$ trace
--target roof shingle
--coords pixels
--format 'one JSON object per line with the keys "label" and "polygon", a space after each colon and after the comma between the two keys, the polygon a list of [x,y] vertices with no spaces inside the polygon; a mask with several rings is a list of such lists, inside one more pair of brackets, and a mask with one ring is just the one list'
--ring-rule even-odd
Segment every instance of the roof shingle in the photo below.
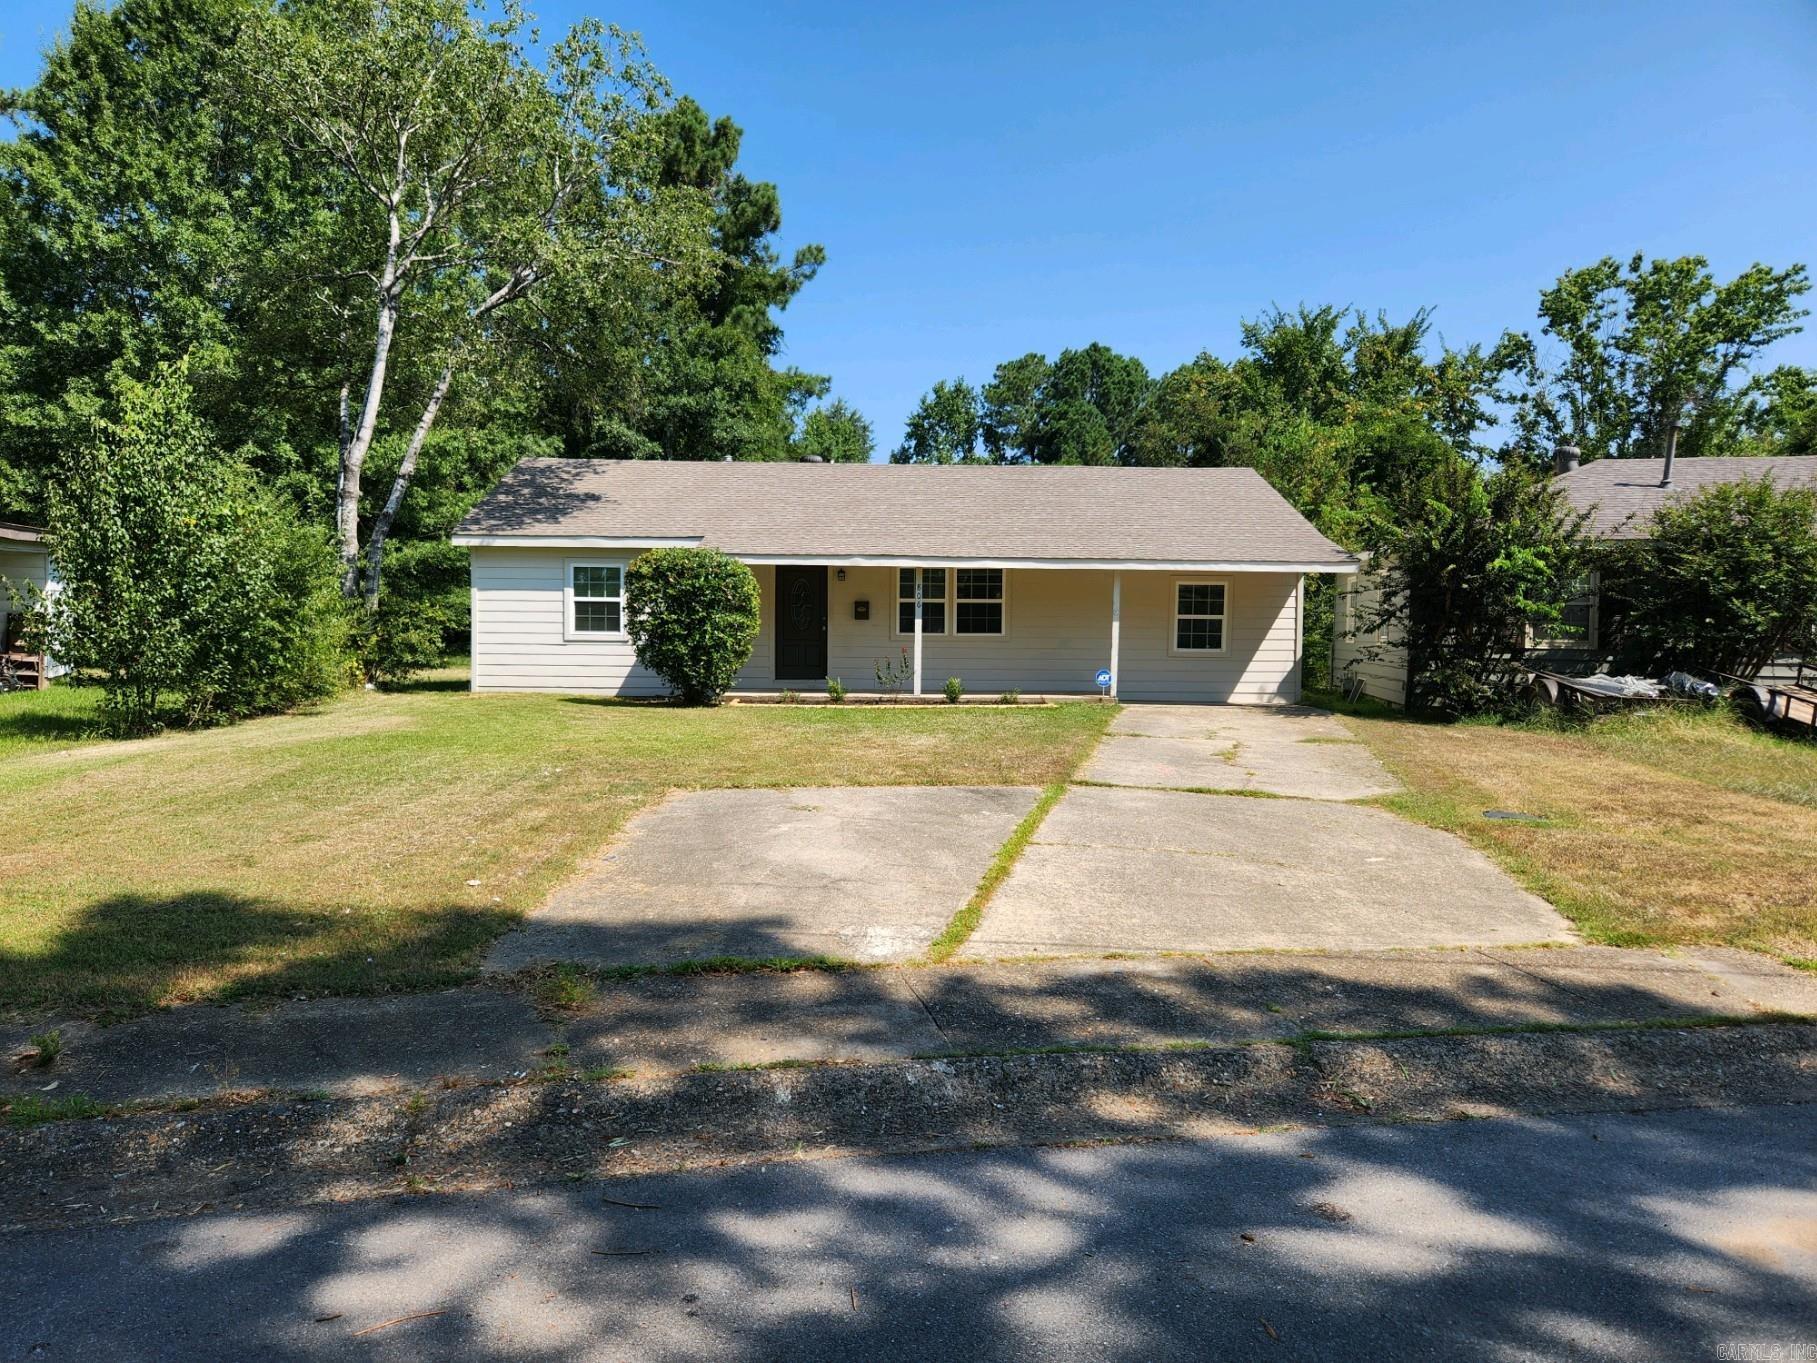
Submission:
{"label": "roof shingle", "polygon": [[1701,457],[1676,459],[1673,469],[1673,486],[1669,489],[1659,486],[1664,469],[1663,459],[1598,459],[1554,479],[1574,508],[1591,513],[1586,532],[1600,539],[1627,540],[1644,538],[1653,513],[1662,505],[1696,495],[1712,485],[1769,478],[1781,487],[1802,486],[1817,487],[1817,456],[1784,456],[1776,457]]}
{"label": "roof shingle", "polygon": [[695,538],[735,555],[839,559],[915,558],[944,560],[1319,565],[1344,571],[1355,559],[1313,527],[1254,470],[960,465],[956,466],[528,459],[518,464],[460,525],[456,541],[614,538],[630,542]]}

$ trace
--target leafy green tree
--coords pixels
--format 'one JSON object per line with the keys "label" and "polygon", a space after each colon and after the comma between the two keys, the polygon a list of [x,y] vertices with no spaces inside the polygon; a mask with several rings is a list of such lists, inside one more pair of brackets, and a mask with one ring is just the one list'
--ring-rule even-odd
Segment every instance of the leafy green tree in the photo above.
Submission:
{"label": "leafy green tree", "polygon": [[892,462],[946,464],[977,461],[979,457],[980,403],[977,391],[961,377],[950,381],[937,381],[907,419],[904,442],[891,456]]}
{"label": "leafy green tree", "polygon": [[807,413],[795,445],[797,457],[817,457],[828,462],[868,462],[875,448],[871,424],[858,410],[843,399],[836,399]]}
{"label": "leafy green tree", "polygon": [[1751,374],[1750,363],[1771,343],[1795,332],[1806,311],[1797,305],[1811,285],[1803,264],[1779,271],[1758,263],[1728,282],[1718,282],[1703,256],[1650,260],[1638,253],[1625,263],[1611,257],[1564,273],[1539,301],[1543,333],[1563,348],[1562,358],[1549,368],[1542,365],[1537,347],[1527,337],[1516,340],[1527,375],[1516,402],[1524,449],[1535,458],[1569,436],[1588,458],[1661,456],[1668,427],[1694,402],[1678,451],[1686,456],[1732,453],[1746,417],[1766,387],[1763,376]]}
{"label": "leafy green tree", "polygon": [[[634,40],[589,19],[548,48],[540,68],[521,47],[529,19],[514,0],[488,20],[459,0],[315,0],[253,16],[237,50],[241,118],[268,121],[296,176],[314,174],[316,193],[338,210],[269,243],[298,283],[291,305],[366,357],[349,366],[344,392],[335,520],[347,594],[364,594],[376,606],[384,548],[426,440],[457,377],[485,364],[487,351],[515,331],[498,321],[559,277],[558,297],[636,294],[656,278],[686,284],[710,268],[709,210],[699,193],[654,185],[663,140],[652,116],[666,89]],[[364,464],[384,421],[393,361],[406,362],[425,382],[409,418],[391,423],[412,433],[362,551],[360,510]]]}
{"label": "leafy green tree", "polygon": [[626,628],[640,662],[668,682],[686,704],[714,704],[729,689],[752,653],[759,629],[760,590],[749,567],[718,550],[703,548],[669,548],[650,551],[633,560],[625,573]]}
{"label": "leafy green tree", "polygon": [[991,460],[998,463],[1031,463],[1036,461],[1042,391],[1052,369],[1045,355],[1030,353],[997,366],[990,381],[980,391],[982,441]]}
{"label": "leafy green tree", "polygon": [[1807,488],[1781,488],[1766,479],[1711,486],[1695,496],[1663,505],[1655,514],[1644,540],[1614,546],[1614,561],[1604,570],[1606,612],[1622,665],[1655,672],[1678,668],[1752,677],[1778,657],[1817,655],[1817,493]]}
{"label": "leafy green tree", "polygon": [[[230,447],[256,442],[269,458],[280,454],[304,403],[295,399],[324,359],[316,349],[289,355],[283,381],[273,384],[249,365],[249,333],[267,320],[245,297],[241,284],[261,226],[283,212],[320,209],[287,180],[271,148],[222,115],[221,98],[235,44],[254,0],[122,0],[105,6],[80,0],[33,86],[0,96],[16,134],[0,144],[0,506],[36,515],[46,510],[48,481],[64,450],[84,441],[114,388],[124,379],[147,377],[158,364],[185,357],[198,408]],[[327,430],[324,411],[305,432]]]}
{"label": "leafy green tree", "polygon": [[1757,384],[1741,420],[1742,435],[1734,451],[1739,454],[1793,456],[1817,455],[1817,370],[1786,365],[1773,369]]}
{"label": "leafy green tree", "polygon": [[1529,623],[1556,624],[1589,562],[1581,514],[1570,511],[1559,489],[1542,473],[1516,462],[1486,476],[1475,462],[1454,453],[1392,499],[1379,502],[1363,537],[1384,575],[1379,609],[1359,622],[1366,631],[1386,626],[1405,641],[1408,660],[1408,709],[1452,717],[1506,707],[1510,685],[1520,674]]}
{"label": "leafy green tree", "polygon": [[185,722],[202,723],[283,708],[326,694],[344,680],[345,617],[336,585],[335,559],[324,535],[298,523],[288,507],[260,489],[246,469],[220,454],[190,405],[190,390],[178,370],[164,369],[149,387],[128,387],[117,420],[98,422],[91,438],[73,447],[52,488],[49,530],[62,588],[34,608],[34,628],[49,651],[100,680],[103,724],[116,736],[149,732],[158,725],[166,697],[175,701]]}

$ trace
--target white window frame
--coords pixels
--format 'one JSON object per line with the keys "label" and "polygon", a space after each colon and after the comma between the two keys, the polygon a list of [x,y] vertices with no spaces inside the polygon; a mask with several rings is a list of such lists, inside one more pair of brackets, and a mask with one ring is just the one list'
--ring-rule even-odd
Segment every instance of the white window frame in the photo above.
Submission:
{"label": "white window frame", "polygon": [[[1193,576],[1172,578],[1170,589],[1170,608],[1168,618],[1168,646],[1170,655],[1197,658],[1223,655],[1228,652],[1230,639],[1230,621],[1232,602],[1232,587],[1230,578]],[[1223,612],[1218,615],[1181,614],[1179,607],[1179,589],[1184,586],[1217,586],[1223,589]],[[1178,642],[1178,627],[1181,619],[1206,619],[1217,618],[1221,625],[1219,646],[1215,648],[1182,648]]]}
{"label": "white window frame", "polygon": [[[563,640],[569,642],[585,642],[623,640],[629,637],[626,629],[625,578],[628,560],[597,558],[572,558],[564,560],[562,601],[563,619]],[[575,606],[577,601],[617,601],[619,605],[620,627],[617,631],[578,630],[575,626]],[[614,568],[619,572],[619,594],[615,597],[575,597],[574,576],[577,568]]]}
{"label": "white window frame", "polygon": [[[989,568],[954,568],[950,577],[952,595],[949,610],[950,632],[954,638],[1001,638],[1006,636],[1009,616],[1009,569]],[[994,604],[1000,606],[1000,628],[995,631],[960,631],[959,626],[958,607],[961,601],[976,604]],[[1001,574],[1001,594],[995,598],[973,597],[961,598],[958,594],[958,577],[960,571],[995,571]]]}
{"label": "white window frame", "polygon": [[950,637],[953,632],[953,619],[951,601],[955,578],[953,568],[936,565],[924,567],[893,568],[889,570],[892,587],[890,624],[892,637],[898,639],[911,639],[914,633],[912,626],[906,631],[900,628],[902,605],[913,605],[914,595],[902,595],[901,572],[915,573],[914,582],[925,583],[924,575],[929,569],[944,572],[945,592],[941,598],[935,598],[930,594],[923,597],[924,605],[937,599],[943,603],[943,627],[940,631],[928,628],[924,618],[922,631],[924,639]]}

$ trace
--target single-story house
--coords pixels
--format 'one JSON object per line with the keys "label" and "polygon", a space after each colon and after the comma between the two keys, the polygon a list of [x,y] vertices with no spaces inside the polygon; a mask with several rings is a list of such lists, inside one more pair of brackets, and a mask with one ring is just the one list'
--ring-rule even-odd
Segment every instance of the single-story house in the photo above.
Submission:
{"label": "single-story house", "polygon": [[1097,672],[1110,672],[1109,691],[1125,699],[1258,703],[1293,703],[1301,688],[1303,574],[1354,572],[1356,560],[1313,528],[1253,470],[526,459],[463,521],[452,541],[471,552],[472,689],[661,696],[668,687],[637,662],[625,630],[625,567],[654,547],[705,544],[752,567],[762,595],[760,635],[734,691],[818,690],[837,677],[856,694],[875,689],[875,664],[908,654],[912,693],[938,692],[945,678],[957,675],[970,693],[1097,694]]}
{"label": "single-story house", "polygon": [[0,650],[19,679],[29,685],[42,685],[66,669],[52,661],[25,652],[18,636],[23,619],[15,600],[26,600],[31,593],[55,591],[55,577],[42,528],[0,520]]}
{"label": "single-story house", "polygon": [[[1587,515],[1585,532],[1597,540],[1613,542],[1644,540],[1654,513],[1664,505],[1694,496],[1713,485],[1770,479],[1780,487],[1817,487],[1817,456],[1775,457],[1700,457],[1674,460],[1669,470],[1663,459],[1603,459],[1580,465],[1573,459],[1562,459],[1554,480],[1574,509]],[[1402,642],[1389,631],[1367,629],[1360,622],[1374,620],[1381,588],[1377,574],[1366,570],[1336,594],[1333,677],[1350,680],[1364,693],[1398,706],[1406,701],[1407,659]],[[1529,635],[1527,659],[1537,669],[1575,675],[1604,671],[1613,660],[1602,630],[1602,582],[1592,572],[1581,594],[1566,605],[1562,622],[1547,636]],[[1797,658],[1782,658],[1761,674],[1764,681],[1794,680],[1800,666]]]}

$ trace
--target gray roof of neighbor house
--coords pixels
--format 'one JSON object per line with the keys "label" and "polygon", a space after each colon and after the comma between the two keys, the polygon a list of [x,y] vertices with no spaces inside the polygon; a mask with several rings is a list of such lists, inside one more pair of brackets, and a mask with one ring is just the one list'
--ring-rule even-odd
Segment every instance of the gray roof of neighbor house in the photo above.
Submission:
{"label": "gray roof of neighbor house", "polygon": [[1308,523],[1258,473],[1246,468],[1178,469],[1103,467],[1035,467],[528,459],[518,464],[460,525],[454,543],[594,547],[702,542],[747,560],[885,564],[925,562],[1042,566],[1117,565],[1352,571],[1356,560]]}
{"label": "gray roof of neighbor house", "polygon": [[1656,509],[1667,502],[1692,496],[1713,485],[1768,478],[1781,487],[1800,486],[1817,487],[1817,456],[1785,456],[1777,457],[1710,457],[1680,458],[1674,461],[1672,488],[1660,487],[1665,462],[1660,459],[1599,459],[1555,478],[1574,508],[1591,513],[1586,530],[1596,538],[1621,540],[1645,538],[1647,525]]}
{"label": "gray roof of neighbor house", "polygon": [[9,543],[38,544],[44,541],[45,533],[41,528],[20,523],[0,520],[0,543]]}

